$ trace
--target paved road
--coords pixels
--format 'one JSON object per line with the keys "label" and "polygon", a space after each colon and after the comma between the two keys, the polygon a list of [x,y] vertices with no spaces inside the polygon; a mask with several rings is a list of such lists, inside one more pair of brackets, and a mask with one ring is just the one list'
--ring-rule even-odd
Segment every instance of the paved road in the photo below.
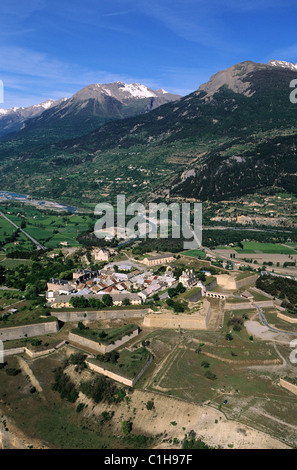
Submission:
{"label": "paved road", "polygon": [[291,231],[277,230],[268,228],[266,229],[254,228],[243,226],[243,227],[223,226],[203,226],[203,230],[223,230],[242,231],[265,232],[265,233],[269,232],[276,233],[291,233]]}
{"label": "paved road", "polygon": [[7,220],[10,223],[17,229],[18,229],[37,246],[38,249],[42,250],[46,250],[47,248],[41,244],[22,229],[11,220],[3,213],[0,210],[0,216],[1,216]]}
{"label": "paved road", "polygon": [[263,325],[264,325],[274,332],[286,334],[290,335],[297,336],[297,333],[295,332],[279,330],[274,328],[269,325],[266,319],[260,306],[253,302],[253,305],[257,310],[259,314],[260,319]]}

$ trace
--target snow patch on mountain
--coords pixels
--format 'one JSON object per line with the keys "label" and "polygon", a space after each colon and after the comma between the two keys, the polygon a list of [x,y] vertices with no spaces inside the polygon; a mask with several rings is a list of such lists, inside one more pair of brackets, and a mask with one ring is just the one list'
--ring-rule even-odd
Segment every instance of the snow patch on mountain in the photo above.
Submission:
{"label": "snow patch on mountain", "polygon": [[268,62],[267,65],[275,66],[276,67],[287,68],[294,71],[297,71],[297,64],[295,64],[285,61],[276,60],[272,60]]}

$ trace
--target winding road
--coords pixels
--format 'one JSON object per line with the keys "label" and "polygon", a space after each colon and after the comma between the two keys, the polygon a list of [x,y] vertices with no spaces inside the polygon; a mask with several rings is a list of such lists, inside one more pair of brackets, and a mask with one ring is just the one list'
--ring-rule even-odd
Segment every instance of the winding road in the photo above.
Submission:
{"label": "winding road", "polygon": [[264,325],[271,330],[275,332],[280,333],[296,336],[297,336],[297,332],[293,332],[289,331],[279,330],[270,326],[267,321],[260,306],[253,302],[252,303],[252,304],[257,310],[259,314],[260,319],[263,325]]}

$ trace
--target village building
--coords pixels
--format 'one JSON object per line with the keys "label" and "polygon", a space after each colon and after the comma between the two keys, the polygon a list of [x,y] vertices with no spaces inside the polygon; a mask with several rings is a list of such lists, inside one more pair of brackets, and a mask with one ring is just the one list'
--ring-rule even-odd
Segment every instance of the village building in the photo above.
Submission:
{"label": "village building", "polygon": [[250,301],[252,301],[254,297],[253,294],[252,294],[248,291],[246,290],[242,292],[241,295],[242,298],[247,299]]}
{"label": "village building", "polygon": [[73,287],[68,281],[59,279],[52,278],[47,284],[47,290],[50,291],[58,292],[60,294],[69,294],[69,293],[74,291],[74,289]]}
{"label": "village building", "polygon": [[193,286],[196,284],[197,284],[198,279],[193,270],[191,269],[186,269],[186,270],[182,272],[182,274],[179,279],[179,282],[186,288],[188,288]]}
{"label": "village building", "polygon": [[[47,294],[47,301],[49,305],[53,308],[72,308],[71,300],[75,295],[79,295],[79,293],[72,295],[61,295],[51,292]],[[125,299],[129,300],[131,305],[139,305],[143,302],[139,295],[130,293],[116,293],[114,294],[110,294],[114,306],[122,306]],[[89,298],[96,299],[102,301],[103,294],[93,294],[89,293],[83,296],[87,299],[91,299]]]}
{"label": "village building", "polygon": [[104,248],[102,248],[102,249],[98,251],[96,250],[93,252],[94,254],[95,261],[109,261],[111,255],[108,249]]}
{"label": "village building", "polygon": [[164,264],[172,263],[174,260],[174,258],[172,254],[168,253],[166,254],[150,257],[146,257],[143,261],[143,263],[149,266],[154,266]]}

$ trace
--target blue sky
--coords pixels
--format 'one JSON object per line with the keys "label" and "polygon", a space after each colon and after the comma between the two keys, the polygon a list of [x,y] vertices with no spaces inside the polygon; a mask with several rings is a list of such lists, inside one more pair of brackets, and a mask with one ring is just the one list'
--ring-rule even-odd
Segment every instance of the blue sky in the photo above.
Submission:
{"label": "blue sky", "polygon": [[107,83],[118,81],[142,83],[154,89],[164,88],[169,91],[185,95],[195,90],[213,74],[236,63],[246,60],[266,62],[273,58],[297,63],[297,30],[296,26],[297,0],[247,0],[243,3],[235,0],[30,0],[2,0],[0,10],[0,78],[4,83],[5,90],[3,107],[28,106],[52,98],[69,97],[81,88],[91,83]]}

